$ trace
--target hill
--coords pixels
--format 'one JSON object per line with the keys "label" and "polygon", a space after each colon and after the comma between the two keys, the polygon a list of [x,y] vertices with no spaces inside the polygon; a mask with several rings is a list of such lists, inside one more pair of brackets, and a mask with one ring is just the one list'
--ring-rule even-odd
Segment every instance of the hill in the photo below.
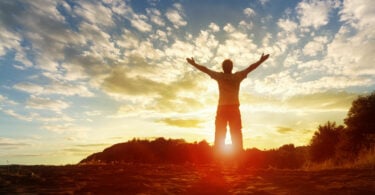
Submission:
{"label": "hill", "polygon": [[276,168],[301,168],[308,158],[307,155],[308,147],[296,147],[292,144],[285,145],[277,149],[262,151],[255,148],[245,150],[240,156],[235,156],[228,152],[219,156],[214,154],[213,149],[206,141],[188,143],[182,139],[166,139],[161,137],[154,140],[146,140],[134,139],[127,142],[116,144],[105,149],[101,152],[95,153],[82,160],[79,164],[116,163],[175,163],[173,164],[185,163],[204,164],[213,162],[219,158],[221,162],[240,162],[248,167],[261,168],[275,167]]}
{"label": "hill", "polygon": [[116,144],[105,149],[101,152],[95,153],[82,160],[80,163],[126,163],[130,162],[139,163],[183,163],[187,162],[198,163],[207,163],[212,161],[212,149],[206,141],[192,143],[188,143],[181,139],[172,139],[158,138],[152,141],[148,140],[142,140],[136,139],[123,143]]}

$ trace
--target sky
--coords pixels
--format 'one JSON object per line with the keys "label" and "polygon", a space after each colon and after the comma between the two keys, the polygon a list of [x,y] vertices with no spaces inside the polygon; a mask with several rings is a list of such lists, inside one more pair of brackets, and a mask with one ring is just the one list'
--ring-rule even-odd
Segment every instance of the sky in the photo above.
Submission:
{"label": "sky", "polygon": [[240,94],[244,148],[272,149],[291,143],[297,146],[308,145],[313,134],[321,124],[332,121],[342,125],[353,100],[360,95],[368,94],[375,90],[375,65],[373,55],[375,51],[375,0],[231,0],[190,0],[80,0],[1,0],[0,5],[0,164],[74,164],[94,152],[98,152],[109,146],[135,138],[150,139],[161,137],[177,139],[182,138],[189,142],[205,140],[212,144],[214,139],[214,122],[218,96],[217,82],[195,69],[185,61],[187,57],[194,57],[196,62],[216,71],[221,71],[221,62],[229,57],[234,63],[234,71],[242,70],[258,60],[262,53],[270,54],[269,59],[248,75],[241,85]]}

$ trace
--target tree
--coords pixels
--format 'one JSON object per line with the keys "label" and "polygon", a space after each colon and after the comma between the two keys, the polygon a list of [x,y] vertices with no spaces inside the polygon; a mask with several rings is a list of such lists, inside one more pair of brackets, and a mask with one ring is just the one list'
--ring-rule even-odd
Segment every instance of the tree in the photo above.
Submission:
{"label": "tree", "polygon": [[328,159],[333,157],[335,155],[336,147],[339,141],[340,133],[343,131],[344,127],[340,125],[341,126],[336,126],[336,124],[337,123],[328,121],[325,125],[321,126],[322,125],[319,125],[318,130],[314,134],[311,140],[310,145],[310,157],[312,161],[317,162],[321,162]]}
{"label": "tree", "polygon": [[360,96],[352,102],[352,105],[347,115],[347,117],[344,121],[347,127],[348,133],[353,144],[357,145],[361,147],[365,146],[369,146],[375,142],[374,138],[375,134],[375,92],[373,92],[367,96]]}

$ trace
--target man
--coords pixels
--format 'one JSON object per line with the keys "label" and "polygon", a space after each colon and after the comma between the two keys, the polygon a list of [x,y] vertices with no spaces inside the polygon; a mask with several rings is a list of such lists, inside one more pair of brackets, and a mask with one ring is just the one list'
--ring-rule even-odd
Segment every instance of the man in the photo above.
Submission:
{"label": "man", "polygon": [[209,75],[210,77],[218,82],[219,92],[219,99],[216,116],[215,123],[215,139],[214,146],[215,150],[220,152],[225,146],[225,137],[227,129],[226,128],[228,123],[230,128],[230,133],[234,150],[238,152],[243,151],[243,146],[242,135],[241,128],[242,130],[241,117],[239,107],[240,104],[238,95],[239,95],[240,84],[242,80],[246,78],[248,74],[255,69],[269,57],[269,54],[265,55],[263,53],[259,60],[243,70],[238,72],[232,73],[233,65],[232,61],[229,59],[224,60],[222,63],[223,72],[218,72],[211,70],[204,66],[197,64],[194,60],[194,58],[186,58],[187,62],[199,70]]}

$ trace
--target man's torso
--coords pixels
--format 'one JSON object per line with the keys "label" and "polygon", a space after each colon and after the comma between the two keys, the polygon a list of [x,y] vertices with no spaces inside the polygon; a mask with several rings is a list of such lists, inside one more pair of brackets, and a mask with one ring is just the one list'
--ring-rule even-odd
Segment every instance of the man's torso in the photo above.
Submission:
{"label": "man's torso", "polygon": [[214,72],[216,73],[209,75],[218,82],[219,92],[219,106],[224,105],[238,105],[240,104],[239,99],[239,94],[240,84],[242,80],[247,76],[242,73],[243,72],[237,72],[233,74],[222,73],[220,72]]}

